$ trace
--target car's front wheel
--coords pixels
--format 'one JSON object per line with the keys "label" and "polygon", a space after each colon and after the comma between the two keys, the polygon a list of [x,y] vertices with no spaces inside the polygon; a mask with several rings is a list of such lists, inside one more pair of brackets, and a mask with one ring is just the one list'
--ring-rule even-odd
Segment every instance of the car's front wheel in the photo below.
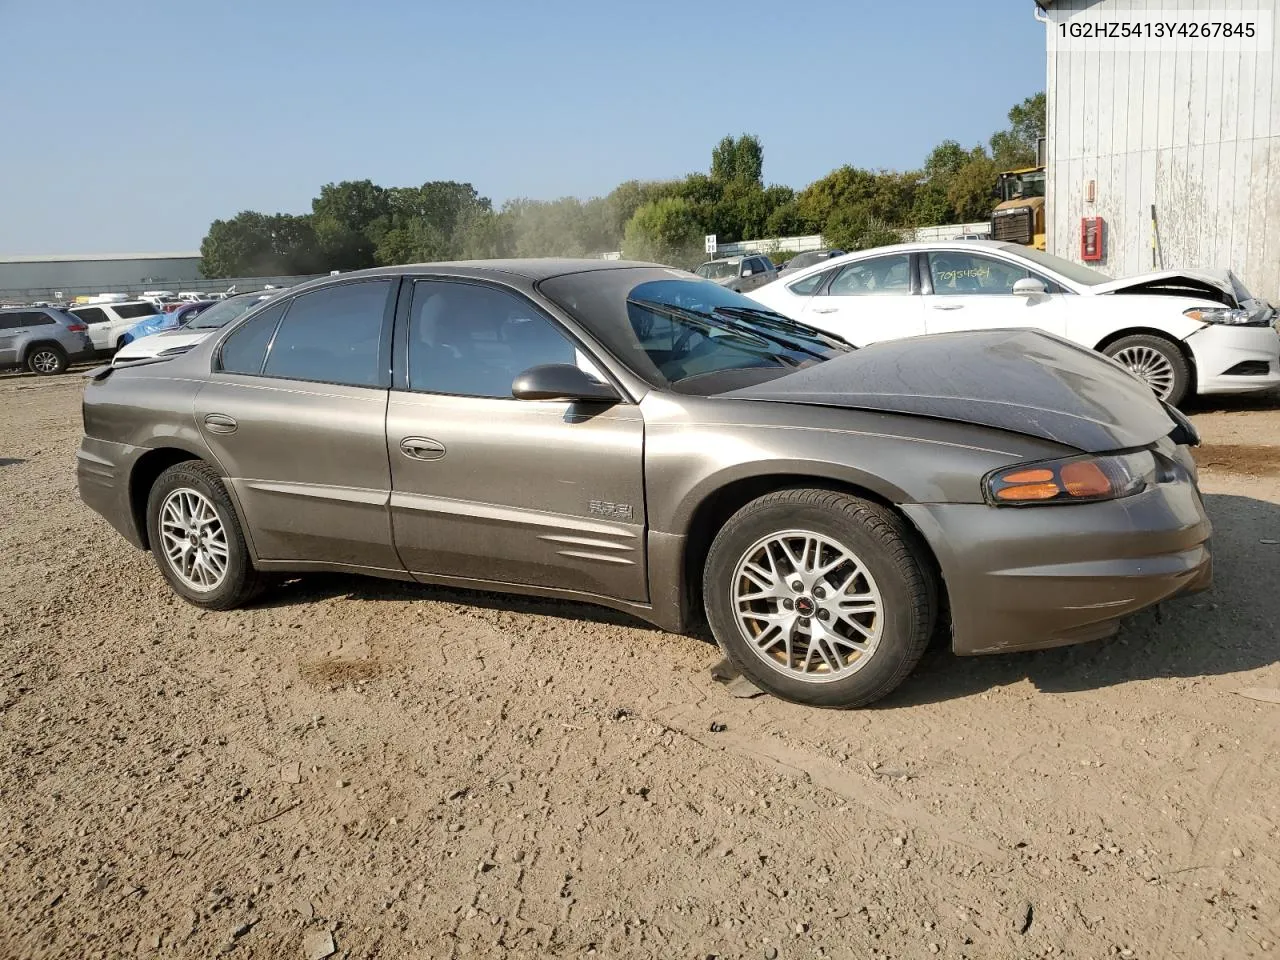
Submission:
{"label": "car's front wheel", "polygon": [[159,474],[148,496],[147,519],[150,547],[163,576],[180,596],[197,606],[217,610],[232,609],[245,603],[259,591],[261,580],[252,563],[237,516],[223,482],[208,464],[195,460],[178,463]]}
{"label": "car's front wheel", "polygon": [[930,639],[936,614],[937,591],[917,537],[897,513],[878,505],[846,494],[820,489],[787,489],[763,496],[742,508],[726,522],[713,543],[704,568],[704,600],[709,622],[720,646],[739,671],[758,686],[783,699],[820,707],[853,708],[881,699],[900,684],[917,664]]}
{"label": "car's front wheel", "polygon": [[1144,334],[1139,334],[1122,338],[1107,346],[1103,352],[1126,367],[1148,385],[1158,397],[1173,406],[1178,406],[1188,395],[1192,379],[1191,368],[1186,358],[1176,344],[1162,337]]}
{"label": "car's front wheel", "polygon": [[56,375],[65,372],[68,366],[68,357],[62,349],[53,345],[38,345],[29,352],[27,359],[27,366],[32,373],[42,376]]}

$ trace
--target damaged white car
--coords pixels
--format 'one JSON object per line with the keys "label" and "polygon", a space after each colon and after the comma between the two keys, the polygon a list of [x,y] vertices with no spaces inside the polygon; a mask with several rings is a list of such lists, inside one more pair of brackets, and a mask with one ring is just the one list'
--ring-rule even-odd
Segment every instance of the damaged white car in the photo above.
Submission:
{"label": "damaged white car", "polygon": [[1174,405],[1195,394],[1243,393],[1280,387],[1280,339],[1275,308],[1250,294],[1234,274],[1174,269],[1115,281],[1092,269],[1025,246],[991,241],[959,240],[903,244],[863,251],[821,263],[746,293],[752,298],[789,317],[841,336],[855,345],[924,334],[1003,327],[1029,327],[1054,333],[1113,357],[1150,385],[1159,397]]}

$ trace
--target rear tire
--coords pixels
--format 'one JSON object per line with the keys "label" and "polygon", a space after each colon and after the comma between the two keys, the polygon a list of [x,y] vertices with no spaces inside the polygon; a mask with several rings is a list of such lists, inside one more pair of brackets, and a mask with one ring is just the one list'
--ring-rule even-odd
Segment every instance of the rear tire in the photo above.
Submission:
{"label": "rear tire", "polygon": [[162,574],[177,594],[196,606],[217,611],[240,607],[260,592],[264,580],[254,568],[238,518],[223,482],[209,465],[195,459],[173,465],[159,475],[148,494],[147,527],[151,551]]}
{"label": "rear tire", "polygon": [[1150,386],[1157,397],[1176,407],[1187,398],[1193,379],[1190,365],[1179,347],[1173,341],[1154,335],[1138,334],[1121,338],[1105,348],[1103,354],[1118,361]]}
{"label": "rear tire", "polygon": [[59,346],[52,344],[39,344],[30,350],[27,357],[26,364],[29,371],[39,376],[50,376],[65,373],[69,364],[67,355]]}
{"label": "rear tire", "polygon": [[719,645],[738,670],[759,687],[783,699],[817,707],[847,709],[866,705],[886,696],[910,674],[929,644],[936,618],[937,590],[918,537],[896,512],[851,495],[818,489],[786,489],[761,497],[734,513],[716,536],[704,567],[704,599],[708,620]]}

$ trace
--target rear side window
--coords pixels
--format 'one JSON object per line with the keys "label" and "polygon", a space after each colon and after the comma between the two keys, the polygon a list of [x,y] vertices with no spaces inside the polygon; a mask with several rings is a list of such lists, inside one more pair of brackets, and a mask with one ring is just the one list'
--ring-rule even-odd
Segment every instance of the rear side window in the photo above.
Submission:
{"label": "rear side window", "polygon": [[833,280],[828,290],[829,296],[878,296],[891,295],[906,296],[911,294],[910,263],[908,255],[891,255],[858,262],[844,266]]}
{"label": "rear side window", "polygon": [[280,303],[264,311],[232,332],[222,346],[218,367],[222,372],[260,376],[266,356],[267,348],[285,310],[285,304]]}
{"label": "rear side window", "polygon": [[385,386],[382,359],[382,336],[392,282],[387,279],[344,284],[298,296],[291,303],[269,349],[264,376],[366,387]]}
{"label": "rear side window", "polygon": [[155,307],[147,303],[135,303],[133,304],[125,304],[115,305],[113,308],[117,314],[122,319],[135,319],[156,314],[158,311]]}
{"label": "rear side window", "polygon": [[81,319],[85,324],[94,325],[110,322],[111,318],[102,310],[96,307],[86,307],[77,309],[70,311],[73,315]]}
{"label": "rear side window", "polygon": [[13,330],[42,325],[47,325],[55,323],[54,319],[43,312],[33,311],[19,311],[0,314],[0,330]]}

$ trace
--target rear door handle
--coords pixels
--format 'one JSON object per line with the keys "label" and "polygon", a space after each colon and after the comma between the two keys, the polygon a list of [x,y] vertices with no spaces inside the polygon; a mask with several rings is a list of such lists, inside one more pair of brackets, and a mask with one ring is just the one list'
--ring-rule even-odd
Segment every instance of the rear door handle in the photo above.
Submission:
{"label": "rear door handle", "polygon": [[815,307],[812,312],[818,314],[829,314],[838,312],[839,307]]}
{"label": "rear door handle", "polygon": [[400,449],[405,456],[414,459],[427,461],[441,459],[446,454],[446,447],[441,443],[430,438],[410,437],[403,439],[400,443]]}
{"label": "rear door handle", "polygon": [[931,309],[949,311],[963,309],[963,304],[934,304]]}
{"label": "rear door handle", "polygon": [[238,426],[237,421],[230,416],[216,413],[212,413],[205,416],[204,421],[205,424],[211,432],[222,434],[229,434],[235,432]]}

